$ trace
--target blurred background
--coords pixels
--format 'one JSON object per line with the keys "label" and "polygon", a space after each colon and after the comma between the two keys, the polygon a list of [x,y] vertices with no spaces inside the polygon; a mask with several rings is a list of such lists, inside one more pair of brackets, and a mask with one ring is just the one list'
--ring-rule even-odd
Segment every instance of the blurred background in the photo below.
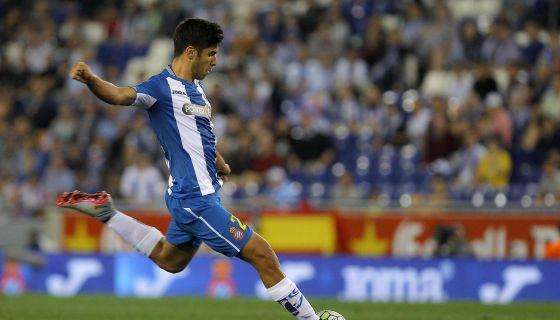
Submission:
{"label": "blurred background", "polygon": [[[154,295],[153,291],[138,289],[133,276],[126,283],[114,284],[107,274],[136,274],[154,278],[151,262],[135,255],[120,255],[131,250],[95,221],[52,208],[56,193],[78,189],[88,192],[107,190],[116,198],[118,208],[165,231],[169,218],[162,201],[168,174],[158,145],[144,111],[106,105],[94,97],[84,85],[67,78],[70,65],[85,60],[100,77],[119,85],[133,85],[162,70],[171,59],[173,47],[170,37],[178,22],[192,16],[219,22],[225,34],[217,68],[203,82],[213,109],[214,128],[219,140],[218,148],[234,172],[220,193],[228,208],[263,234],[282,255],[285,269],[307,294],[357,300],[390,301],[441,301],[457,299],[505,303],[518,300],[560,300],[560,289],[553,285],[559,276],[559,263],[544,260],[560,258],[560,32],[560,0],[429,0],[407,1],[370,0],[182,1],[75,1],[41,0],[37,1],[0,1],[0,250],[5,253],[0,273],[0,288],[4,293],[39,292],[62,295],[81,293],[115,293],[121,295]],[[263,295],[255,275],[239,263],[210,254],[192,267],[197,280],[179,276],[158,294]],[[75,272],[85,256],[100,265],[81,286],[69,288],[48,277]],[[523,278],[522,287],[512,296],[501,287]],[[383,280],[403,285],[403,290],[384,289]],[[397,272],[394,278],[381,277],[387,269]],[[244,284],[230,284],[247,277],[254,279]]]}

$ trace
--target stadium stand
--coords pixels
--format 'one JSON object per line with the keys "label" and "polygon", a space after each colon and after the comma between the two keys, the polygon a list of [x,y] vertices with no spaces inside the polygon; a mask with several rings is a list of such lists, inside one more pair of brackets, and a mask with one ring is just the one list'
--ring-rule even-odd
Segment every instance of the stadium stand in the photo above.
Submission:
{"label": "stadium stand", "polygon": [[[214,109],[215,130],[221,139],[219,147],[235,173],[224,189],[224,197],[235,200],[274,196],[270,189],[282,187],[294,207],[302,201],[346,197],[358,201],[386,199],[397,205],[402,194],[425,197],[443,180],[447,186],[442,192],[447,201],[469,205],[475,194],[490,200],[501,192],[518,205],[529,196],[529,206],[555,205],[560,191],[559,151],[560,89],[560,39],[557,30],[558,16],[547,1],[519,2],[485,0],[474,8],[465,1],[293,1],[95,1],[56,1],[0,2],[0,38],[3,44],[0,53],[0,202],[9,209],[3,213],[14,217],[39,215],[45,200],[61,190],[82,189],[86,191],[105,189],[123,199],[130,195],[120,187],[124,169],[134,165],[136,154],[143,153],[165,178],[165,167],[142,112],[102,107],[83,87],[67,78],[68,65],[84,59],[102,76],[117,83],[131,85],[162,69],[172,53],[171,27],[185,17],[196,16],[215,20],[225,28],[225,39],[218,68],[205,84]],[[496,161],[488,144],[495,142],[501,161]],[[147,196],[159,201],[161,191],[153,190]]]}

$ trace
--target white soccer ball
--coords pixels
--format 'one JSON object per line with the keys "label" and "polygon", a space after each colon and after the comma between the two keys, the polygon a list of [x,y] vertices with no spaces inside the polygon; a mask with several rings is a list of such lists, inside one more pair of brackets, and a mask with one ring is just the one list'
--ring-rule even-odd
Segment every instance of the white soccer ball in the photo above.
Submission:
{"label": "white soccer ball", "polygon": [[320,320],[345,320],[344,316],[334,311],[330,310],[325,310],[318,313]]}

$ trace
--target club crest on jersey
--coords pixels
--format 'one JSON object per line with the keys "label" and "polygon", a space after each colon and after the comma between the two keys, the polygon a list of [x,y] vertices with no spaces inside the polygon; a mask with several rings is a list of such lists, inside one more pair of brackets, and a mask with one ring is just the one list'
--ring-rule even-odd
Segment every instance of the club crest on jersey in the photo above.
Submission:
{"label": "club crest on jersey", "polygon": [[210,105],[198,105],[187,102],[183,105],[182,110],[185,115],[191,115],[200,116],[204,117],[211,118],[211,109]]}
{"label": "club crest on jersey", "polygon": [[242,239],[244,235],[243,231],[240,229],[236,227],[231,227],[230,226],[229,231],[234,239],[238,241]]}

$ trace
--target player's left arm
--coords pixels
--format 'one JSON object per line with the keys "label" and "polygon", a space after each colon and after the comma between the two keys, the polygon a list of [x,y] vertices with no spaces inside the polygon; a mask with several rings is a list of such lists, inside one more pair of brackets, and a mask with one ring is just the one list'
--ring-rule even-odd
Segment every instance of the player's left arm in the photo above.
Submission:
{"label": "player's left arm", "polygon": [[216,152],[216,164],[218,172],[218,176],[224,180],[227,180],[227,177],[231,172],[230,166],[227,164],[222,156],[219,152]]}

